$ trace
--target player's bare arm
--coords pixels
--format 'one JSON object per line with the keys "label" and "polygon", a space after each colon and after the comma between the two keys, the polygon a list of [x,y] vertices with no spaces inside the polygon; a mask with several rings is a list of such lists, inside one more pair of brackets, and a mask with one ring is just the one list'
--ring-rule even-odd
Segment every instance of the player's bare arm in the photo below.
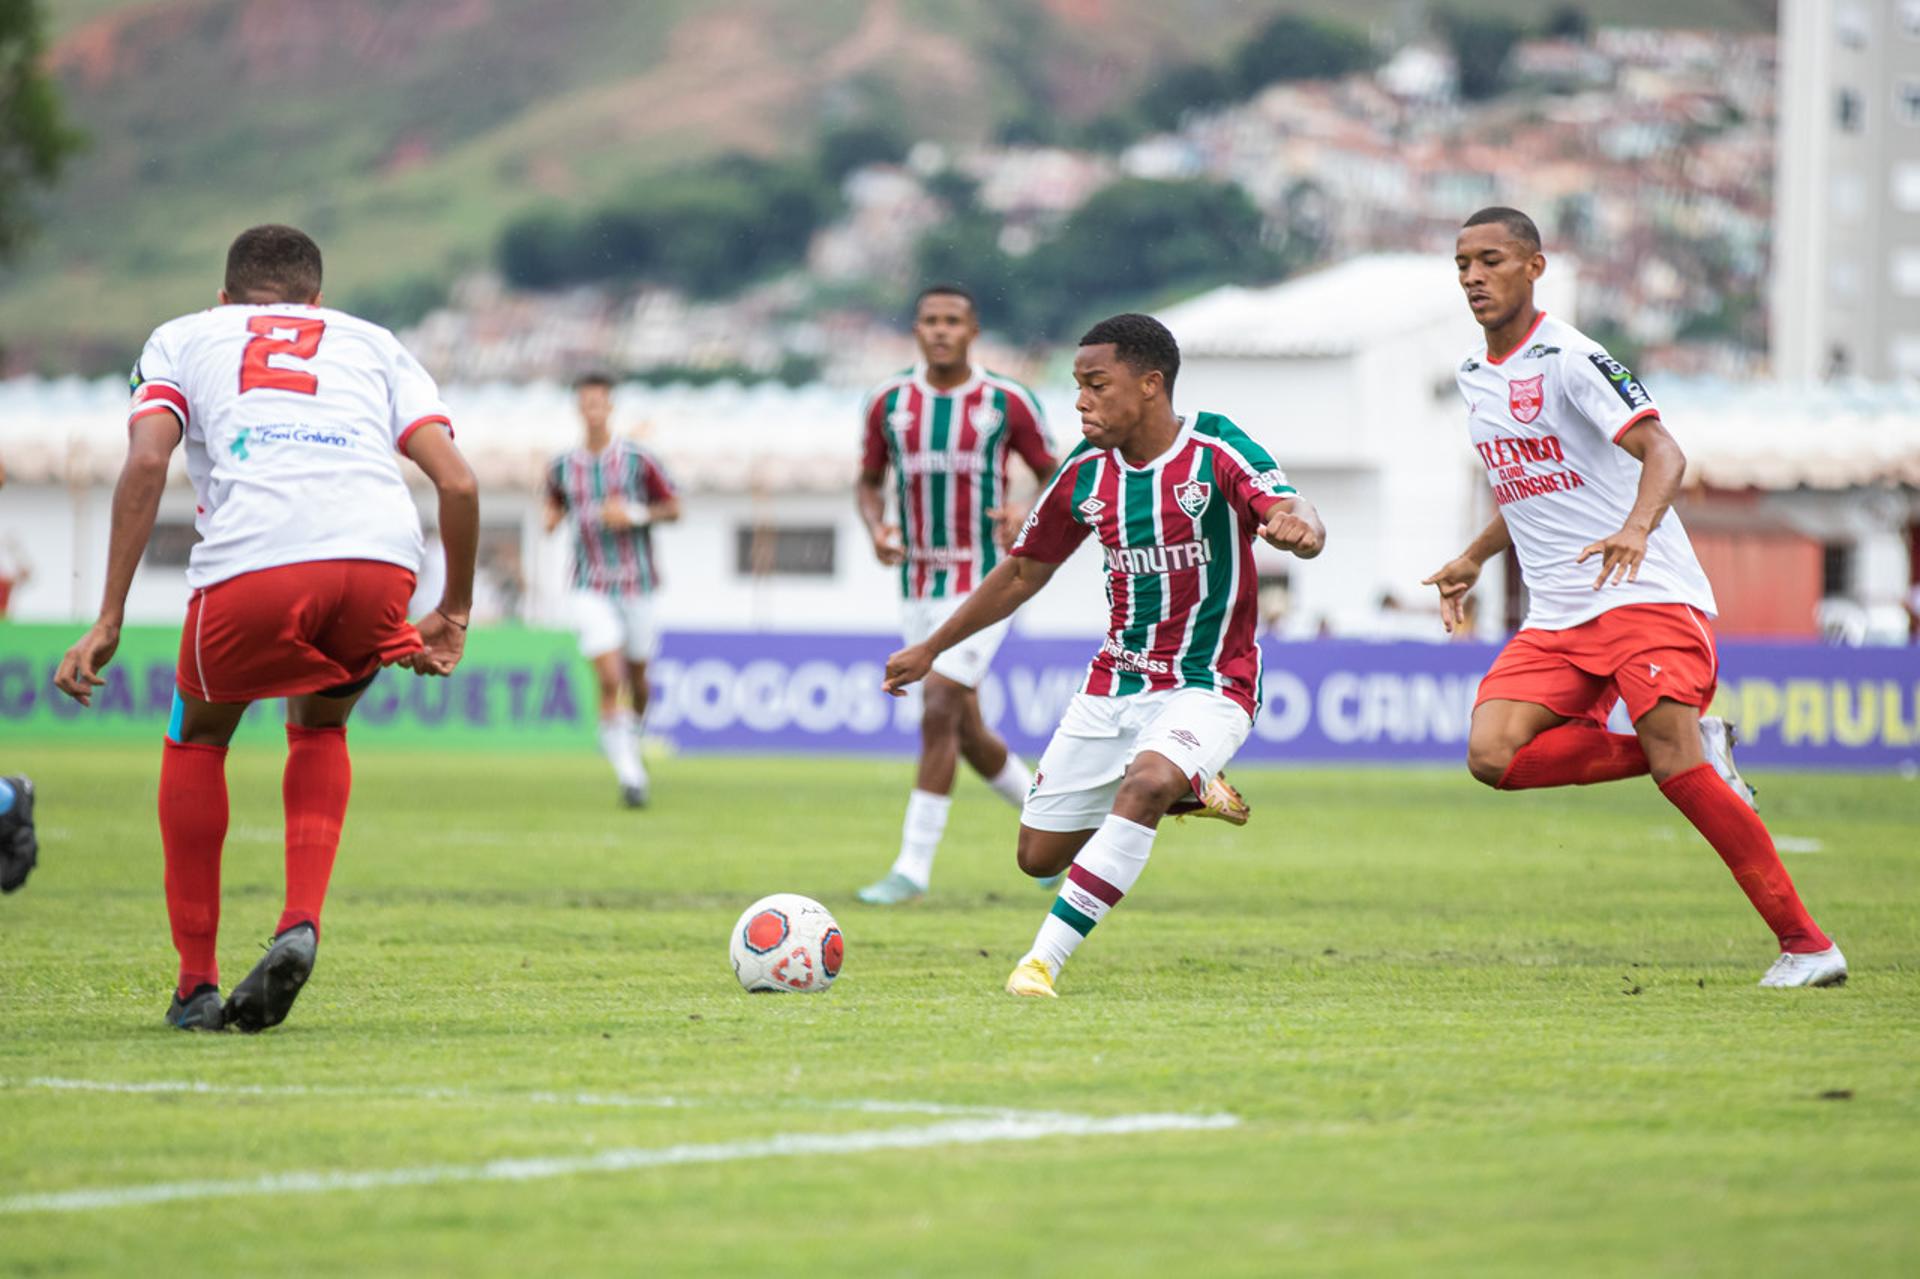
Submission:
{"label": "player's bare arm", "polygon": [[550,535],[566,520],[566,507],[563,501],[550,492],[546,496],[543,516],[544,530]]}
{"label": "player's bare arm", "polygon": [[862,520],[871,538],[876,558],[881,564],[890,567],[898,565],[904,561],[904,548],[899,527],[886,522],[883,488],[884,472],[863,471],[856,485],[856,505]]}
{"label": "player's bare arm", "polygon": [[902,696],[907,686],[926,677],[938,655],[983,629],[1005,619],[1046,585],[1059,566],[1022,556],[1007,559],[993,569],[952,615],[922,643],[901,650],[888,657],[882,689],[893,696]]}
{"label": "player's bare arm", "polygon": [[1259,531],[1261,537],[1277,549],[1289,552],[1302,559],[1310,559],[1319,555],[1325,546],[1325,528],[1314,506],[1302,496],[1296,495],[1281,501],[1271,508],[1265,522]]}
{"label": "player's bare arm", "polygon": [[1422,585],[1434,585],[1439,590],[1441,618],[1445,628],[1450,634],[1466,622],[1464,601],[1475,584],[1485,563],[1494,556],[1505,552],[1512,544],[1510,533],[1502,516],[1496,512],[1489,524],[1460,555],[1423,580]]}
{"label": "player's bare arm", "polygon": [[180,422],[170,411],[159,409],[135,418],[129,426],[129,451],[113,494],[106,583],[99,616],[87,633],[65,654],[55,676],[56,687],[83,705],[90,705],[91,691],[105,682],[98,674],[114,657],[123,622],[126,596],[153,529],[163,493],[171,453],[182,437]]}
{"label": "player's bare arm", "polygon": [[1585,547],[1575,562],[1583,563],[1596,554],[1601,556],[1601,569],[1593,585],[1596,592],[1608,584],[1635,580],[1646,553],[1648,538],[1664,517],[1677,496],[1685,469],[1685,455],[1656,415],[1636,423],[1619,441],[1619,445],[1643,464],[1634,507],[1619,532]]}
{"label": "player's bare arm", "polygon": [[465,636],[470,617],[479,527],[478,485],[473,473],[443,425],[433,424],[414,432],[407,442],[407,453],[434,485],[438,496],[440,538],[446,559],[445,587],[440,605],[416,625],[427,648],[406,663],[418,674],[444,676],[450,674],[463,656]]}

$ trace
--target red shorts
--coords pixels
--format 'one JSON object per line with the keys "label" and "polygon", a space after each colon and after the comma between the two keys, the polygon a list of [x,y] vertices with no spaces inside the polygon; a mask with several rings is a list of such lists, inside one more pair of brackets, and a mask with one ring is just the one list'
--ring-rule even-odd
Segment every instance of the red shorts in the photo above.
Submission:
{"label": "red shorts", "polygon": [[176,675],[179,690],[201,701],[231,703],[320,692],[368,678],[382,668],[425,647],[406,615],[416,576],[397,564],[363,560],[327,560],[293,564],[242,574],[194,592],[188,607]]}
{"label": "red shorts", "polygon": [[1604,725],[1615,703],[1624,697],[1630,717],[1636,721],[1663,698],[1707,710],[1717,688],[1717,656],[1711,623],[1698,609],[1683,604],[1644,604],[1612,609],[1585,623],[1563,630],[1524,629],[1511,639],[1480,684],[1475,705],[1492,699],[1536,703],[1570,719],[1590,719]]}

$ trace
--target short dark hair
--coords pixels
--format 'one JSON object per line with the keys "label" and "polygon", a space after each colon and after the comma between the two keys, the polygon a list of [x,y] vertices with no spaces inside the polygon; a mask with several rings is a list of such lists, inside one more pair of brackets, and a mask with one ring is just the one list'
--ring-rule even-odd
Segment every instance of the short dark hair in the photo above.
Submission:
{"label": "short dark hair", "polygon": [[1534,252],[1539,252],[1543,243],[1537,225],[1527,214],[1511,207],[1501,206],[1490,206],[1475,212],[1463,224],[1463,228],[1489,224],[1500,224],[1518,241]]}
{"label": "short dark hair", "polygon": [[244,230],[231,244],[226,262],[224,290],[234,303],[255,300],[297,302],[309,301],[320,293],[322,282],[322,259],[319,247],[309,236],[294,227],[278,224],[263,224]]}
{"label": "short dark hair", "polygon": [[614,377],[606,371],[594,369],[583,372],[574,378],[572,386],[576,392],[589,387],[600,387],[610,391],[616,384]]}
{"label": "short dark hair", "polygon": [[1180,367],[1179,347],[1172,334],[1162,323],[1150,316],[1138,313],[1124,313],[1099,321],[1079,339],[1079,346],[1114,345],[1117,358],[1136,372],[1159,371],[1170,396]]}
{"label": "short dark hair", "polygon": [[965,300],[970,310],[977,316],[978,306],[972,293],[962,285],[950,282],[937,282],[923,287],[916,296],[913,309],[917,313],[920,304],[930,296],[954,296]]}

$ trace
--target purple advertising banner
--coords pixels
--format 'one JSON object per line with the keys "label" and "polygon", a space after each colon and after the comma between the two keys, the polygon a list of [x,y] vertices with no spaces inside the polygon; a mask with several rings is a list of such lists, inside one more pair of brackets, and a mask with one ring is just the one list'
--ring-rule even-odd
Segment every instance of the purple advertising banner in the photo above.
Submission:
{"label": "purple advertising banner", "polygon": [[[670,634],[655,668],[656,697],[647,728],[686,750],[911,753],[917,746],[918,698],[890,699],[879,690],[881,668],[895,641],[886,636],[761,633]],[[1265,705],[1239,758],[1246,761],[1461,763],[1478,681],[1499,650],[1497,645],[1322,641],[1266,644]],[[1721,646],[1721,685],[1714,709],[1741,724],[1743,764],[1878,770],[1920,766],[1920,649],[1728,642]],[[1029,638],[1015,634],[1003,645],[981,690],[983,714],[1017,750],[1032,758],[1045,746],[1095,647],[1090,641]]]}

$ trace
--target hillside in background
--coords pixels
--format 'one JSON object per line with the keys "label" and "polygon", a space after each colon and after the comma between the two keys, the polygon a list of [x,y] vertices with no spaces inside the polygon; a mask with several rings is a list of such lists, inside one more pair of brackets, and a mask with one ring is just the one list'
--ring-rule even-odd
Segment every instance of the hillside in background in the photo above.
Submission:
{"label": "hillside in background", "polygon": [[[1003,0],[961,6],[916,0],[652,0],[643,6],[604,0],[332,0],[61,0],[52,13],[51,63],[91,144],[48,205],[46,231],[0,279],[0,343],[11,370],[99,371],[123,363],[154,320],[209,300],[224,245],[238,227],[265,220],[292,220],[318,236],[329,253],[328,299],[344,305],[488,262],[502,226],[535,207],[601,202],[663,170],[734,150],[775,157],[803,153],[831,123],[887,120],[914,137],[977,141],[1024,119],[1088,120],[1137,92],[1159,69],[1217,55],[1283,6],[1200,0]],[[1620,0],[1588,9],[1606,21],[1765,29],[1773,17],[1763,0]],[[1320,0],[1296,6],[1383,28],[1409,11],[1401,0]],[[1542,6],[1513,0],[1475,0],[1457,7],[1535,17]]]}

